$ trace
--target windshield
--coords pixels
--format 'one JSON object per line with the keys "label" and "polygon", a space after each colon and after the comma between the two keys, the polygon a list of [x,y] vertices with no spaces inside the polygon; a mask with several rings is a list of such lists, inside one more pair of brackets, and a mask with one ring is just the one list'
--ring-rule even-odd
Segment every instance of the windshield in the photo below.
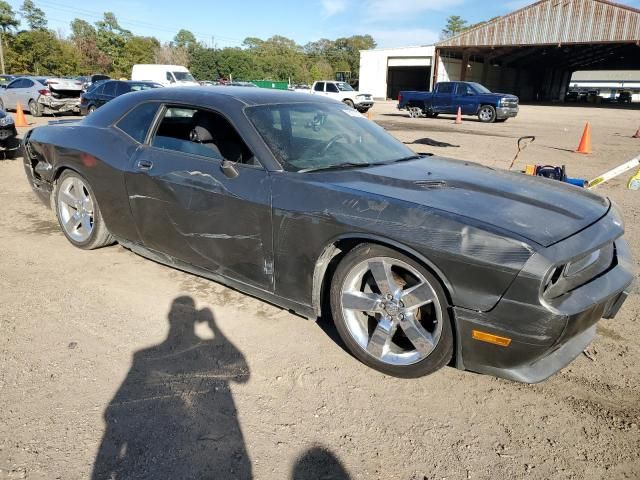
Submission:
{"label": "windshield", "polygon": [[342,82],[337,82],[337,86],[340,91],[354,91],[354,90],[348,83]]}
{"label": "windshield", "polygon": [[472,82],[468,84],[479,94],[483,94],[492,93],[491,91],[484,86],[478,83]]}
{"label": "windshield", "polygon": [[298,104],[279,104],[250,107],[246,109],[248,117],[285,170],[294,171],[320,169],[329,167],[380,164],[415,156],[414,152],[397,140],[376,124],[366,119],[358,112],[344,105],[338,104],[302,103]]}
{"label": "windshield", "polygon": [[175,72],[172,72],[174,76],[177,81],[195,81],[194,77],[188,72],[179,72],[173,71]]}

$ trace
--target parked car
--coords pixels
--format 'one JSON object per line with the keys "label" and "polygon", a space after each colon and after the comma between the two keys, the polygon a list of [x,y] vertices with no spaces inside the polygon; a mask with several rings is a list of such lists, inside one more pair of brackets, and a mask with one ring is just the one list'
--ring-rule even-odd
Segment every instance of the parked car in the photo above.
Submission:
{"label": "parked car", "polygon": [[632,103],[632,92],[630,91],[620,91],[617,100],[618,103]]}
{"label": "parked car", "polygon": [[569,90],[565,95],[565,102],[586,102],[587,100],[587,92],[582,90]]}
{"label": "parked car", "polygon": [[6,88],[6,87],[10,82],[16,78],[18,78],[14,75],[11,75],[4,74],[0,75],[0,88]]}
{"label": "parked car", "polygon": [[420,108],[425,116],[433,118],[442,113],[455,115],[460,107],[462,114],[477,116],[480,121],[485,123],[502,122],[517,116],[519,109],[519,100],[517,96],[509,94],[493,93],[481,84],[473,82],[438,82],[435,87],[433,92],[407,91],[400,91],[398,99],[398,109],[404,109],[414,107]]}
{"label": "parked car", "polygon": [[225,85],[230,86],[242,87],[246,87],[259,88],[257,87],[259,86],[252,82],[246,81],[231,81],[233,82],[229,82]]}
{"label": "parked car", "polygon": [[126,81],[116,80],[98,81],[93,88],[91,88],[81,96],[80,107],[80,111],[82,115],[87,115],[93,112],[107,102],[118,96],[131,92],[144,90],[154,88],[161,88],[162,85],[152,82]]}
{"label": "parked car", "polygon": [[43,114],[68,113],[79,113],[80,96],[82,92],[82,82],[73,79],[38,77],[19,77],[9,83],[5,89],[0,90],[0,109],[15,110],[18,103],[33,116],[37,117]]}
{"label": "parked car", "polygon": [[140,81],[148,81],[158,83],[164,86],[176,87],[181,86],[198,86],[199,84],[186,67],[179,65],[140,64],[135,64],[132,69],[131,80]]}
{"label": "parked car", "polygon": [[375,124],[344,105],[325,97],[277,90],[229,87],[211,88],[152,89],[118,97],[80,122],[36,127],[25,136],[24,166],[30,185],[46,205],[53,205],[63,234],[78,249],[95,249],[117,242],[142,256],[225,284],[311,318],[331,316],[345,345],[362,362],[388,374],[409,378],[429,374],[451,362],[460,368],[526,382],[540,382],[569,363],[594,339],[598,319],[613,317],[627,298],[635,273],[619,210],[606,198],[564,183],[454,160],[418,155]]}
{"label": "parked car", "polygon": [[87,90],[93,85],[99,82],[112,79],[108,75],[100,74],[96,74],[89,76],[84,76],[74,77],[83,84],[83,90]]}
{"label": "parked car", "polygon": [[5,158],[13,158],[15,157],[20,145],[20,141],[17,137],[17,131],[14,122],[13,117],[5,112],[4,110],[0,110],[0,150],[3,154]]}
{"label": "parked car", "polygon": [[330,81],[315,81],[310,91],[311,94],[325,96],[342,102],[352,108],[356,109],[362,113],[366,113],[374,104],[372,95],[359,92],[355,90],[346,82],[328,80]]}

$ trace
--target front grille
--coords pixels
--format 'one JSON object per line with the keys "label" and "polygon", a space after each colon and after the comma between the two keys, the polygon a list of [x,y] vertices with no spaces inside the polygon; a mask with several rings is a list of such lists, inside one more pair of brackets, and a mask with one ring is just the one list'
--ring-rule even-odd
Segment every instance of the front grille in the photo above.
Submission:
{"label": "front grille", "polygon": [[502,107],[509,108],[514,108],[518,107],[518,100],[505,99],[507,100],[502,100],[501,105]]}

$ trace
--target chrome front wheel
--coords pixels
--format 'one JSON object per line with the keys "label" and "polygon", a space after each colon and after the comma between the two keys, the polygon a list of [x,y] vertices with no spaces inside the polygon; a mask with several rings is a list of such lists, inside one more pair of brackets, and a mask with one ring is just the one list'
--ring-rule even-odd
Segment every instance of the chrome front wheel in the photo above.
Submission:
{"label": "chrome front wheel", "polygon": [[339,332],[354,354],[364,362],[382,371],[399,376],[418,376],[430,373],[441,367],[446,356],[451,357],[452,339],[444,294],[438,281],[423,266],[391,249],[376,245],[355,248],[343,261],[337,269],[334,281],[340,283],[332,288],[332,304],[339,308],[334,308],[334,319]]}

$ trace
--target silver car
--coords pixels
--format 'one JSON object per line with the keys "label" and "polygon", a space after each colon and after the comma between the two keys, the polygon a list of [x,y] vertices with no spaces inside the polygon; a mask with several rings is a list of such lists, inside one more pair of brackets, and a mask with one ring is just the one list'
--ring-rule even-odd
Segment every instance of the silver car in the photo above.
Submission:
{"label": "silver car", "polygon": [[38,77],[21,77],[12,81],[4,88],[0,90],[0,107],[9,110],[16,110],[18,104],[32,115],[36,117],[45,114],[65,113],[74,112],[79,113],[80,96],[82,92],[82,83],[73,79]]}

